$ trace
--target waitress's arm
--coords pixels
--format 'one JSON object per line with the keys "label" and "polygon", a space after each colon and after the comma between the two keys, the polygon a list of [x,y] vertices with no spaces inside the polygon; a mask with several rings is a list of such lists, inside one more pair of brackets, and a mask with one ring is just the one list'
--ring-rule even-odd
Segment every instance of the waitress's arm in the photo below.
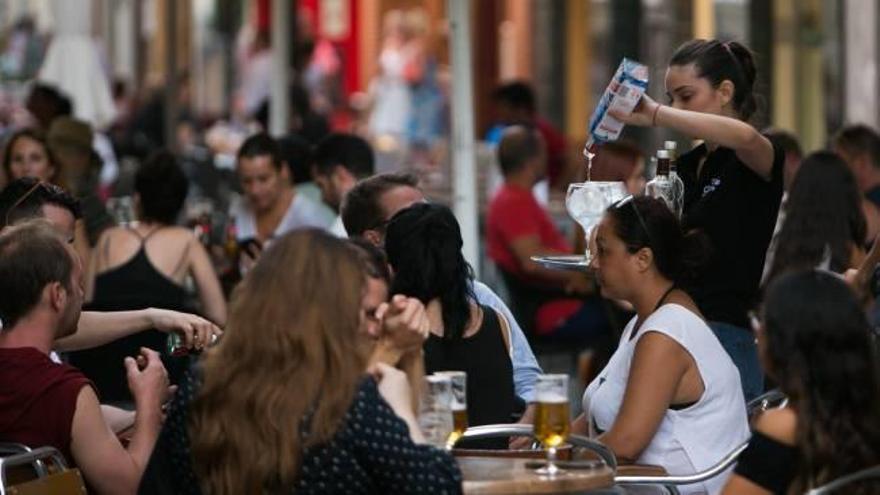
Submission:
{"label": "waitress's arm", "polygon": [[654,126],[670,128],[690,136],[733,149],[741,161],[758,175],[769,181],[771,177],[774,157],[774,150],[769,140],[749,124],[738,119],[720,115],[679,109],[670,106],[662,105],[644,94],[639,103],[631,114],[621,114],[617,112],[608,112],[614,117],[627,124],[642,126]]}
{"label": "waitress's arm", "polygon": [[658,332],[648,332],[639,339],[635,349],[622,404],[615,420],[610,429],[597,438],[610,448],[622,463],[634,463],[653,438],[668,408],[673,402],[677,389],[689,365],[690,358],[685,349],[672,339]]}

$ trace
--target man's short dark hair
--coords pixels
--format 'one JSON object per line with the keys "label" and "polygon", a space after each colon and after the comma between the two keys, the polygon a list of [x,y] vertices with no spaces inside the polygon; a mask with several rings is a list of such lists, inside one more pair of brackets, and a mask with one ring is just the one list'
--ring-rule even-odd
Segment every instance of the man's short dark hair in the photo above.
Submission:
{"label": "man's short dark hair", "polygon": [[515,125],[505,129],[497,148],[497,156],[501,172],[505,177],[512,173],[519,171],[529,161],[540,155],[543,149],[541,136],[535,128],[529,126]]}
{"label": "man's short dark hair", "polygon": [[407,187],[418,188],[418,179],[411,174],[399,173],[387,173],[374,176],[360,182],[344,197],[341,212],[342,220],[346,230],[350,237],[362,236],[366,230],[380,228],[386,221],[385,214],[380,203],[380,197],[387,192],[398,187]]}
{"label": "man's short dark hair", "polygon": [[796,156],[798,159],[803,158],[803,150],[796,136],[790,132],[782,129],[774,128],[768,128],[761,132],[771,141],[775,148],[783,149],[785,154]]}
{"label": "man's short dark hair", "polygon": [[45,286],[54,282],[60,282],[65,289],[71,290],[71,274],[73,267],[73,259],[57,231],[46,220],[33,220],[12,228],[0,236],[0,317],[5,331],[13,327],[39,303]]}
{"label": "man's short dark hair", "polygon": [[492,98],[497,102],[503,103],[517,109],[522,109],[532,113],[536,111],[536,100],[534,91],[531,85],[522,81],[515,81],[498,86],[492,93]]}
{"label": "man's short dark hair", "polygon": [[380,249],[368,241],[361,237],[349,238],[355,249],[367,275],[371,278],[378,279],[384,281],[390,289],[392,280],[386,256],[383,250]]}
{"label": "man's short dark hair", "polygon": [[268,134],[264,132],[259,132],[247,138],[242,144],[238,151],[237,158],[239,161],[244,158],[250,159],[265,156],[269,156],[275,169],[280,169],[282,164],[279,147],[277,141]]}
{"label": "man's short dark hair", "polygon": [[845,127],[836,134],[833,140],[833,144],[843,150],[847,153],[856,156],[867,156],[870,160],[873,167],[880,168],[880,135],[872,128],[866,125],[860,124]]}
{"label": "man's short dark hair", "polygon": [[134,189],[139,195],[141,208],[140,215],[142,220],[157,222],[168,225],[173,225],[177,219],[188,193],[188,181],[175,156],[166,150],[159,150],[143,163],[136,173],[134,183]]}
{"label": "man's short dark hair", "polygon": [[312,181],[312,175],[311,166],[313,162],[313,154],[312,147],[308,141],[301,136],[295,134],[291,134],[277,140],[282,161],[286,163],[291,174],[292,183],[297,184]]}
{"label": "man's short dark hair", "polygon": [[50,183],[43,182],[38,179],[30,177],[16,179],[9,183],[0,193],[0,228],[10,225],[26,220],[43,217],[42,207],[47,204],[54,205],[69,211],[75,219],[81,218],[81,210],[79,201],[70,194],[60,187]]}
{"label": "man's short dark hair", "polygon": [[363,179],[373,175],[375,167],[373,150],[368,142],[362,138],[353,134],[339,133],[333,133],[319,142],[314,151],[314,162],[318,174],[325,176],[330,175],[336,166],[342,166],[358,179]]}

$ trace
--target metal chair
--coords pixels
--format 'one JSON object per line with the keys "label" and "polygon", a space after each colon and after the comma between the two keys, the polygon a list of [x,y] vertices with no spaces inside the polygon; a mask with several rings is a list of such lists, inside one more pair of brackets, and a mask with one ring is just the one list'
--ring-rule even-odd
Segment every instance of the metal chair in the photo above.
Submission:
{"label": "metal chair", "polygon": [[729,453],[713,466],[703,471],[688,475],[621,475],[615,476],[615,484],[620,485],[658,485],[664,487],[669,493],[678,494],[677,486],[701,482],[712,478],[720,474],[733,465],[737,460],[739,455],[746,449],[748,442],[745,442]]}
{"label": "metal chair", "polygon": [[[493,424],[468,428],[464,433],[459,440],[492,438],[514,436],[527,436],[534,437],[533,425],[521,424]],[[603,444],[597,441],[581,435],[568,435],[567,442],[573,446],[583,448],[595,454],[611,469],[616,471],[617,467],[617,462],[614,453],[607,447]]]}
{"label": "metal chair", "polygon": [[825,485],[809,490],[806,495],[826,495],[836,493],[836,491],[852,483],[871,479],[876,480],[880,487],[880,465],[858,471],[848,475],[843,476],[830,482]]}
{"label": "metal chair", "polygon": [[[17,453],[0,458],[0,495],[40,495],[44,494],[73,495],[82,495],[86,494],[85,484],[78,469],[68,469],[64,457],[57,449],[50,447],[44,447],[33,449],[17,444],[3,444],[4,448],[26,449],[26,451]],[[32,466],[34,470],[34,479],[18,483],[7,485],[7,469],[28,465]],[[47,469],[44,464],[49,461],[53,467]]]}
{"label": "metal chair", "polygon": [[776,409],[785,407],[788,403],[788,397],[778,389],[774,389],[764,393],[748,402],[747,405],[747,414],[750,421],[755,418],[758,414],[771,409]]}

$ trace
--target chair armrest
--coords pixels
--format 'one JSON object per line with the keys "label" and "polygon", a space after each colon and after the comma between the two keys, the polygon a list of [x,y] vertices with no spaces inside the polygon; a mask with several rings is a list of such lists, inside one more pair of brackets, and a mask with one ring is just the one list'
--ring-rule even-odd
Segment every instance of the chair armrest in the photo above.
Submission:
{"label": "chair armrest", "polygon": [[617,469],[616,474],[620,476],[667,476],[668,474],[664,467],[658,465],[636,464],[627,464],[625,465],[619,465]]}
{"label": "chair armrest", "polygon": [[729,453],[713,466],[703,471],[688,475],[624,475],[620,474],[615,476],[615,484],[648,484],[671,485],[681,485],[701,482],[713,478],[735,464],[739,456],[748,445],[748,441],[742,444]]}
{"label": "chair armrest", "polygon": [[[474,439],[494,438],[506,436],[534,436],[533,425],[518,424],[497,424],[472,427],[466,430],[459,440]],[[617,466],[616,458],[613,452],[606,446],[600,442],[581,435],[569,435],[567,443],[575,447],[580,447],[588,450],[596,454],[611,470],[616,470]]]}

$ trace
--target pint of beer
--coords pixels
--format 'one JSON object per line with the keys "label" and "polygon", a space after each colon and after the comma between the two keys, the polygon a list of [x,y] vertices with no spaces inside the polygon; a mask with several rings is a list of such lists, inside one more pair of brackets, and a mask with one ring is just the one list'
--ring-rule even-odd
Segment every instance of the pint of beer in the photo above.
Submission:
{"label": "pint of beer", "polygon": [[467,381],[466,373],[462,371],[441,371],[434,374],[450,378],[451,383],[452,393],[451,407],[453,418],[453,430],[448,439],[447,446],[451,449],[464,433],[468,426],[466,385]]}
{"label": "pint of beer", "polygon": [[555,464],[557,447],[564,443],[570,433],[570,417],[568,395],[568,376],[563,374],[538,375],[535,389],[536,411],[534,426],[534,432],[535,436],[547,450],[548,462],[546,466],[538,470],[539,474],[554,476],[562,472]]}
{"label": "pint of beer", "polygon": [[541,400],[537,403],[535,425],[534,426],[536,438],[546,447],[557,447],[565,441],[569,433],[570,428],[569,409],[569,404],[567,400],[552,400],[544,401]]}

